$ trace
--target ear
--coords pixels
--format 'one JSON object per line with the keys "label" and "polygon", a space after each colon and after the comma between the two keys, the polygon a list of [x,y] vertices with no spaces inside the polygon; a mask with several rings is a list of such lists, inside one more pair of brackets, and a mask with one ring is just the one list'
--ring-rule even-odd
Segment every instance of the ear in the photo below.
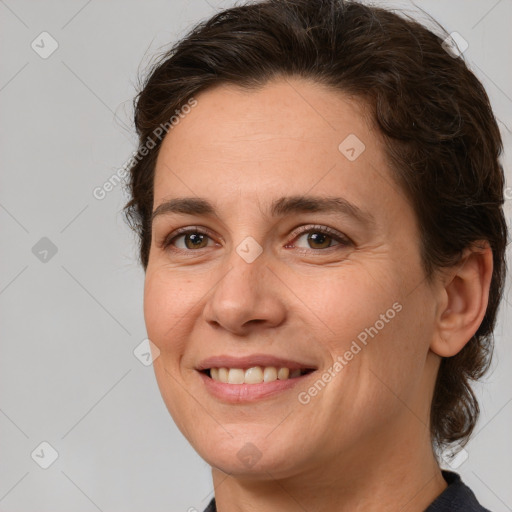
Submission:
{"label": "ear", "polygon": [[488,303],[489,291],[493,269],[493,262],[492,251],[487,241],[476,243],[473,247],[465,250],[459,263],[447,272],[443,272],[437,310],[435,332],[430,348],[433,352],[442,357],[450,357],[456,355],[472,337],[478,329],[485,315]]}

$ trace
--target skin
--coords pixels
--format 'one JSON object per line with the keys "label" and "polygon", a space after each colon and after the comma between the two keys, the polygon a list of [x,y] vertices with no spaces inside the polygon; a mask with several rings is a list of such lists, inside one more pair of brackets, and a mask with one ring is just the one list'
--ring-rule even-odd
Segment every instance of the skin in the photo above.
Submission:
{"label": "skin", "polygon": [[[491,249],[468,250],[460,264],[439,274],[433,283],[426,281],[420,258],[420,231],[410,203],[395,182],[385,156],[383,142],[361,102],[308,80],[288,77],[269,82],[262,89],[249,91],[230,85],[219,85],[196,96],[198,105],[165,136],[155,169],[154,208],[172,197],[203,197],[217,207],[217,215],[162,214],[154,219],[144,294],[144,313],[149,338],[161,350],[153,365],[162,397],[176,424],[198,453],[211,465],[218,511],[422,511],[447,487],[430,446],[429,409],[441,356],[455,355],[475,333],[485,314],[492,267]],[[240,356],[259,352],[311,362],[318,368],[316,378],[272,397],[249,404],[227,404],[209,395],[195,367],[206,357],[224,354]],[[279,197],[306,193],[320,197],[341,196],[375,217],[368,227],[340,214],[309,212],[277,218],[269,216],[268,204]],[[364,329],[374,325],[397,302],[403,307],[307,405],[296,399],[345,352]],[[182,235],[166,248],[160,242],[180,227],[206,227],[210,233],[198,250]],[[295,228],[314,225],[327,226],[352,240],[347,245],[330,238],[315,244]],[[337,148],[349,134],[354,134],[367,146],[356,160],[350,161]],[[264,251],[249,264],[235,250],[250,235]],[[236,455],[248,443],[255,445],[260,458],[250,466]]]}

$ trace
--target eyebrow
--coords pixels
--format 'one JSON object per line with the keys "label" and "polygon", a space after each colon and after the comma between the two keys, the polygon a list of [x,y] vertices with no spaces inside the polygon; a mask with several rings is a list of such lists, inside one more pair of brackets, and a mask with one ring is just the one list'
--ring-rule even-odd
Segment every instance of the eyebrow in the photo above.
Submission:
{"label": "eyebrow", "polygon": [[[352,203],[341,197],[324,197],[300,195],[293,196],[285,196],[275,200],[271,203],[270,210],[271,217],[280,217],[288,215],[309,212],[338,213],[351,217],[363,224],[367,225],[371,225],[375,224],[375,218],[368,212],[361,209]],[[203,198],[193,197],[184,197],[180,198],[174,198],[162,203],[153,211],[151,220],[153,221],[157,216],[175,213],[194,215],[217,215],[215,207],[207,200]]]}

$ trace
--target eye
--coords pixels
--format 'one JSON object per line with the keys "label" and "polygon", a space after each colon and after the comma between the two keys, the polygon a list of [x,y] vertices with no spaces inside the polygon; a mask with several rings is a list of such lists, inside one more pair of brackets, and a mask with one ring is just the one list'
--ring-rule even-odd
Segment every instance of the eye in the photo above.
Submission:
{"label": "eye", "polygon": [[[182,228],[175,231],[163,241],[162,246],[164,248],[171,246],[175,246],[176,250],[183,251],[201,249],[206,248],[209,237],[211,239],[207,231],[197,227],[191,227],[189,228]],[[180,239],[184,239],[181,245],[176,243]]]}
{"label": "eye", "polygon": [[[313,226],[303,226],[292,234],[294,241],[304,238],[309,247],[299,246],[295,246],[302,252],[306,252],[326,250],[338,246],[341,248],[346,247],[352,244],[351,240],[339,232],[326,226],[315,225]],[[160,247],[180,252],[191,252],[208,247],[208,241],[212,240],[212,236],[206,228],[195,226],[190,227],[181,228],[173,232],[161,242]],[[290,248],[290,243],[285,246]]]}
{"label": "eye", "polygon": [[[310,245],[307,247],[301,247],[306,249],[321,250],[330,249],[330,248],[338,245],[344,247],[352,244],[351,242],[347,237],[335,230],[326,226],[321,226],[318,225],[314,226],[306,226],[301,229],[298,234],[299,236],[294,239],[295,240],[305,239],[305,243]],[[338,243],[332,244],[333,241]]]}

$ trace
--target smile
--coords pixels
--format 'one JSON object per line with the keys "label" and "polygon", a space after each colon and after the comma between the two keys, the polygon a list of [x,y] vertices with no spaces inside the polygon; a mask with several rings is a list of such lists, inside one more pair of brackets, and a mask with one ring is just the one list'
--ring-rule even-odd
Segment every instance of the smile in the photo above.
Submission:
{"label": "smile", "polygon": [[[313,369],[295,369],[291,371],[286,367],[253,367],[247,369],[222,367],[203,370],[197,373],[203,382],[206,391],[211,397],[228,404],[248,404],[265,399],[276,398],[281,394],[285,397],[284,392],[290,390],[301,383],[306,386],[305,381],[317,372]],[[219,379],[225,379],[225,382]]]}
{"label": "smile", "polygon": [[211,368],[203,372],[214,380],[219,382],[231,384],[258,384],[296,378],[311,372],[314,370],[309,368],[297,369],[292,369],[285,367],[263,366],[256,366],[245,369],[239,368],[228,368],[224,367],[216,368]]}

